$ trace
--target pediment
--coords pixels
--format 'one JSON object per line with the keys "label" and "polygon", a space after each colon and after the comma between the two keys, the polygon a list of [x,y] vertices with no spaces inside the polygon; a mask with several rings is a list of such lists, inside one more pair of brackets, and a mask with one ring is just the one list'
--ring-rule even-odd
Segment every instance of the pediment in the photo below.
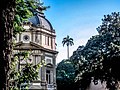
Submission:
{"label": "pediment", "polygon": [[49,63],[45,66],[48,67],[53,68],[53,64]]}
{"label": "pediment", "polygon": [[42,46],[38,44],[33,42],[25,43],[24,44],[21,40],[21,42],[16,43],[14,49],[39,49],[44,48]]}
{"label": "pediment", "polygon": [[49,53],[58,54],[58,51],[53,50],[49,49],[46,48],[38,44],[33,42],[25,43],[24,44],[21,40],[21,42],[16,43],[14,49],[15,50],[42,50]]}

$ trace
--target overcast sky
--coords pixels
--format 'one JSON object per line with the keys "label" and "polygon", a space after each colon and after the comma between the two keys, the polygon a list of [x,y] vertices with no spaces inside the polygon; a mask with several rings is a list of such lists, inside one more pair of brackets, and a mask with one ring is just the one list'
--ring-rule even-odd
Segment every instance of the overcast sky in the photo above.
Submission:
{"label": "overcast sky", "polygon": [[46,17],[51,23],[56,32],[57,37],[56,38],[57,47],[57,51],[59,51],[59,53],[57,57],[57,63],[58,63],[62,60],[67,58],[67,50],[66,46],[63,47],[62,43],[61,43],[64,37],[65,37],[68,35],[72,38],[74,39],[74,46],[71,46],[70,49],[70,56],[72,55],[73,51],[74,51],[81,45],[85,45],[88,39],[93,36],[98,34],[96,30],[96,29],[101,23],[101,19],[102,19],[104,15],[111,14],[111,12],[120,12],[120,0],[40,0],[44,2],[44,5],[50,6],[50,7],[46,12],[45,10],[45,15]]}

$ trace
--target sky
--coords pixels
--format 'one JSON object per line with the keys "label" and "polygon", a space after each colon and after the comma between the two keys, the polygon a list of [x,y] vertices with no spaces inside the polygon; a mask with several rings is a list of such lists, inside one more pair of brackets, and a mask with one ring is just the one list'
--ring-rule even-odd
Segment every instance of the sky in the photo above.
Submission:
{"label": "sky", "polygon": [[74,39],[74,45],[70,47],[70,57],[73,53],[73,51],[74,51],[81,45],[85,45],[90,38],[91,37],[98,34],[96,28],[101,25],[102,21],[101,20],[104,16],[105,15],[110,14],[113,12],[120,12],[120,0],[40,0],[45,3],[44,4],[45,6],[49,6],[51,7],[44,12],[46,17],[51,23],[56,32],[56,36],[57,50],[59,52],[57,56],[57,63],[58,63],[64,59],[67,59],[67,48],[65,45],[63,48],[62,42],[63,38],[67,36],[68,35],[72,38]]}

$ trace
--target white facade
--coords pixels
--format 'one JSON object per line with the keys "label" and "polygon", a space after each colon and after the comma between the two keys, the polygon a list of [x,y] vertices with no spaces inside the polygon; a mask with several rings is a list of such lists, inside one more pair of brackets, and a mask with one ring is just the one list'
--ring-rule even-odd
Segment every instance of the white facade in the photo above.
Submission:
{"label": "white facade", "polygon": [[[37,81],[33,81],[30,86],[29,89],[36,90],[34,89],[45,90],[56,90],[56,56],[58,52],[56,51],[55,40],[56,37],[55,30],[53,30],[52,26],[48,20],[42,15],[42,16],[37,14],[37,15],[30,18],[29,21],[33,24],[28,23],[24,23],[25,26],[26,24],[26,28],[29,24],[30,28],[20,34],[17,34],[16,41],[16,45],[14,49],[14,53],[20,52],[29,51],[31,52],[31,56],[29,58],[27,62],[34,64],[36,64],[40,62],[45,61],[46,64],[47,65],[39,69],[39,77],[40,77]],[[21,66],[24,64],[26,64],[26,62],[24,60],[20,62]]]}

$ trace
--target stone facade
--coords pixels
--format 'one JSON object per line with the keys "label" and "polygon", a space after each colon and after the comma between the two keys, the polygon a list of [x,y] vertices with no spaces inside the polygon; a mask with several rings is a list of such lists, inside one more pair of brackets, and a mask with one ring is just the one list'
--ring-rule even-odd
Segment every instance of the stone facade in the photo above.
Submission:
{"label": "stone facade", "polygon": [[[46,66],[41,67],[39,70],[39,75],[37,76],[41,77],[36,81],[33,81],[30,86],[29,89],[36,90],[36,89],[43,90],[56,90],[56,56],[58,52],[56,50],[56,46],[55,42],[56,36],[55,31],[52,27],[51,23],[45,18],[44,14],[36,14],[36,15],[28,19],[29,22],[26,23],[25,22],[23,27],[26,29],[25,32],[20,33],[22,34],[17,34],[16,41],[16,45],[14,49],[14,53],[28,51],[32,52],[31,53],[31,54],[28,61],[29,63],[36,64],[40,62],[45,61],[46,65]],[[24,66],[25,62],[23,61],[21,61],[20,64]]]}

